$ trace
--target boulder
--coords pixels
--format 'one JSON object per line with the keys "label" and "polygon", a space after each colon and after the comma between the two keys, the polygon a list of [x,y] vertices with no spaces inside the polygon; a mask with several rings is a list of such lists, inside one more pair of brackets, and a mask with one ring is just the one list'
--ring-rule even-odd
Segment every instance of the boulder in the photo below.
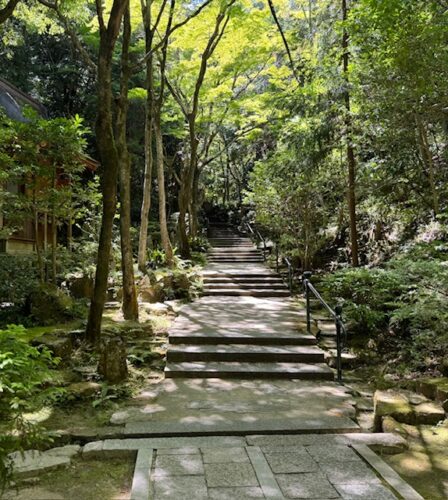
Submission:
{"label": "boulder", "polygon": [[89,381],[84,382],[74,383],[69,385],[67,389],[68,393],[77,399],[86,399],[91,397],[95,394],[101,390],[101,385],[97,383]]}
{"label": "boulder", "polygon": [[405,436],[407,435],[406,431],[402,424],[396,421],[393,417],[389,416],[385,416],[382,420],[382,431],[385,433],[396,433]]}
{"label": "boulder", "polygon": [[101,341],[100,348],[100,357],[98,367],[98,373],[107,381],[111,383],[119,383],[126,379],[128,375],[127,360],[127,352],[125,343],[121,337],[116,337],[110,338],[106,337]]}
{"label": "boulder", "polygon": [[418,425],[434,425],[441,421],[445,419],[445,411],[441,405],[433,402],[424,402],[414,407],[415,417],[415,423]]}
{"label": "boulder", "polygon": [[163,299],[164,293],[161,285],[157,284],[152,285],[148,276],[144,276],[140,281],[138,285],[138,298],[140,302],[156,303],[161,301]]}
{"label": "boulder", "polygon": [[91,299],[93,294],[94,284],[93,278],[85,275],[78,275],[71,277],[68,281],[68,287],[71,295],[75,298],[79,299],[84,298]]}
{"label": "boulder", "polygon": [[62,359],[62,360],[66,360],[70,358],[73,348],[71,336],[63,334],[59,334],[55,333],[42,336],[37,338],[32,341],[33,345],[42,345],[48,348],[53,355]]}
{"label": "boulder", "polygon": [[380,432],[382,427],[382,418],[389,415],[399,422],[412,424],[414,421],[414,412],[412,406],[411,406],[407,397],[395,391],[390,390],[388,391],[383,391],[377,390],[374,395],[374,427],[377,432]]}

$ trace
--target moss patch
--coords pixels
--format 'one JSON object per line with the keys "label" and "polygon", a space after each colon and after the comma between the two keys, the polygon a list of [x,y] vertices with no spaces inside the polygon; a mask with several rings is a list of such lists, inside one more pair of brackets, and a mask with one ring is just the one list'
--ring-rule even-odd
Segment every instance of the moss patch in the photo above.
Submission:
{"label": "moss patch", "polygon": [[103,460],[75,460],[69,468],[46,473],[39,476],[37,484],[32,487],[24,483],[18,485],[18,490],[9,492],[5,495],[5,499],[26,500],[34,498],[44,498],[41,493],[46,492],[48,498],[95,500],[102,499],[129,500],[134,467],[133,460],[117,459]]}

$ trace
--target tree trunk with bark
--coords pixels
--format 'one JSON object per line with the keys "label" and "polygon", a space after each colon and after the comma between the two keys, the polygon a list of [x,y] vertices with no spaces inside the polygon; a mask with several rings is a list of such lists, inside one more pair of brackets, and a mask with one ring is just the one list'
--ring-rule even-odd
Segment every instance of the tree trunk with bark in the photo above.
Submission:
{"label": "tree trunk with bark", "polygon": [[130,75],[129,56],[129,49],[131,33],[129,6],[125,12],[123,20],[123,34],[121,63],[122,69],[120,87],[120,94],[118,102],[116,122],[116,142],[120,166],[119,171],[120,201],[120,230],[122,274],[122,287],[123,291],[122,308],[124,319],[138,321],[138,306],[134,272],[134,263],[130,230],[131,226],[131,165],[127,143],[127,119],[129,103],[128,98],[128,87]]}
{"label": "tree trunk with bark", "polygon": [[[353,144],[352,130],[351,103],[349,87],[349,76],[348,72],[349,60],[349,35],[344,26],[342,46],[343,50],[343,71],[345,82],[344,99],[346,111],[345,124],[347,164],[348,174],[348,185],[347,194],[350,230],[351,252],[352,265],[355,267],[359,266],[358,236],[356,214],[356,161]],[[348,11],[347,0],[342,0],[342,13],[343,21],[346,21],[348,17]]]}
{"label": "tree trunk with bark", "polygon": [[98,343],[101,335],[101,323],[107,291],[114,216],[116,212],[117,192],[117,180],[119,165],[118,155],[113,132],[112,97],[112,62],[113,52],[120,29],[121,20],[128,4],[128,0],[114,0],[106,27],[103,15],[103,6],[100,0],[96,2],[99,25],[100,41],[97,76],[98,93],[96,135],[98,148],[103,171],[102,180],[103,209],[98,248],[94,290],[90,307],[86,332],[86,339],[93,344]]}

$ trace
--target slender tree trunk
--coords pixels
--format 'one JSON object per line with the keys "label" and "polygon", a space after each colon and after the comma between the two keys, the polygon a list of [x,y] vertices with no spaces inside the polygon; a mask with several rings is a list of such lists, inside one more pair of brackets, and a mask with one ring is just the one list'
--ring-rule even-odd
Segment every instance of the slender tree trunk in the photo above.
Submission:
{"label": "slender tree trunk", "polygon": [[[345,125],[346,129],[346,147],[348,175],[348,188],[347,192],[350,232],[352,265],[355,267],[359,266],[358,236],[356,214],[356,162],[353,145],[351,109],[351,104],[349,86],[349,76],[348,72],[349,58],[349,36],[344,26],[342,46],[343,50],[343,70],[345,82],[344,98],[346,111]],[[342,0],[342,10],[343,20],[346,21],[348,14],[347,0]]]}
{"label": "slender tree trunk", "polygon": [[98,64],[98,93],[96,133],[97,143],[103,171],[102,180],[103,209],[98,248],[94,290],[90,307],[86,331],[86,339],[92,343],[96,343],[100,340],[102,316],[106,299],[109,271],[109,263],[111,251],[114,217],[116,212],[117,192],[117,180],[119,164],[113,129],[112,104],[112,55],[120,28],[122,16],[127,5],[127,0],[114,0],[111,10],[107,27],[104,22],[101,2],[97,2],[97,11],[100,24],[100,42]]}
{"label": "slender tree trunk", "polygon": [[127,143],[128,88],[128,84],[130,76],[129,57],[129,48],[131,32],[129,6],[125,12],[123,20],[123,35],[121,64],[122,70],[120,88],[120,94],[117,111],[116,128],[116,143],[120,165],[119,172],[120,196],[120,230],[123,296],[122,308],[124,319],[138,321],[138,305],[133,266],[134,264],[130,230],[131,224],[131,166]]}
{"label": "slender tree trunk", "polygon": [[161,125],[161,111],[158,107],[154,119],[154,130],[156,149],[157,179],[158,180],[159,218],[161,241],[166,257],[166,263],[170,268],[173,264],[173,252],[168,230],[166,211],[165,175],[164,170],[164,162],[163,139]]}
{"label": "slender tree trunk", "polygon": [[436,181],[435,168],[432,154],[430,149],[428,137],[426,128],[418,114],[417,113],[416,119],[418,130],[419,143],[423,160],[427,167],[429,184],[431,193],[431,201],[434,215],[437,215],[440,211],[440,204],[437,190]]}
{"label": "slender tree trunk", "polygon": [[[153,125],[153,116],[154,112],[153,105],[154,101],[153,64],[153,58],[151,54],[146,61],[146,88],[147,94],[145,108],[145,167],[143,191],[143,197],[140,218],[139,244],[138,253],[138,266],[141,272],[146,272],[148,238],[148,226],[151,203],[152,183],[153,157],[152,147]],[[145,49],[148,54],[152,48],[153,33],[151,27],[151,1],[147,0],[147,2],[142,2],[142,15],[145,27]]]}

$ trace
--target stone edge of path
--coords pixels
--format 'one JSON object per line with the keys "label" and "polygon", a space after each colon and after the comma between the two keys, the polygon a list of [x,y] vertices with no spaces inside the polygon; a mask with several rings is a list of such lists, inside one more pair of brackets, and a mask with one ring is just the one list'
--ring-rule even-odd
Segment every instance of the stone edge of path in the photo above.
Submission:
{"label": "stone edge of path", "polygon": [[388,485],[400,495],[407,500],[424,500],[424,498],[406,482],[386,463],[367,446],[365,445],[353,444],[352,448],[356,450],[361,457],[377,472]]}

